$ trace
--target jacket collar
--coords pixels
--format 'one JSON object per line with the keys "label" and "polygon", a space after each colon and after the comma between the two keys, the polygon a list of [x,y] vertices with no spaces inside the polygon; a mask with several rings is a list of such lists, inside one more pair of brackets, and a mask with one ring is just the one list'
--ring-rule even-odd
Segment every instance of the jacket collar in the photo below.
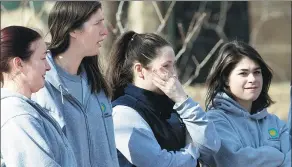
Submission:
{"label": "jacket collar", "polygon": [[124,92],[124,93],[129,95],[137,99],[144,104],[153,112],[157,115],[164,119],[169,119],[172,112],[175,112],[175,110],[173,110],[173,107],[175,103],[169,99],[166,95],[162,95],[155,93],[151,91],[146,90],[133,85],[134,84],[128,84],[125,89]]}

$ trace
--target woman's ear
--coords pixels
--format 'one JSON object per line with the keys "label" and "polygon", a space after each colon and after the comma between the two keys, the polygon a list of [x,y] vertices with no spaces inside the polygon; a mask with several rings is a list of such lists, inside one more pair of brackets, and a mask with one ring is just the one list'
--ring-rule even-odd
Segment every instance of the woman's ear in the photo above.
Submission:
{"label": "woman's ear", "polygon": [[225,85],[229,87],[229,82],[228,79],[225,83]]}
{"label": "woman's ear", "polygon": [[20,59],[22,58],[16,57],[12,59],[12,64],[11,62],[12,66],[12,69],[15,69],[17,71],[22,71],[23,69],[23,61]]}
{"label": "woman's ear", "polygon": [[81,30],[74,30],[69,33],[71,37],[76,39],[81,32]]}
{"label": "woman's ear", "polygon": [[223,80],[222,81],[224,82],[224,86],[227,87],[229,87],[229,79],[225,76],[223,76]]}
{"label": "woman's ear", "polygon": [[134,63],[134,68],[133,66],[134,70],[134,76],[138,76],[140,78],[144,79],[144,74],[143,67],[141,63]]}
{"label": "woman's ear", "polygon": [[19,74],[24,71],[24,62],[20,59],[22,58],[16,57],[14,58],[13,58],[9,64],[10,64],[12,74],[14,75],[12,76],[17,76]]}

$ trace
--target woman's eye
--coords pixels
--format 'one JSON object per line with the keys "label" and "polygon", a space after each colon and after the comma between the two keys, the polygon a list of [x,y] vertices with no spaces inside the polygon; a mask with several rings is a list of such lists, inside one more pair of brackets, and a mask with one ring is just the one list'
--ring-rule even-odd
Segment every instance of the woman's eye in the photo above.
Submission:
{"label": "woman's eye", "polygon": [[261,74],[261,71],[256,71],[255,74]]}

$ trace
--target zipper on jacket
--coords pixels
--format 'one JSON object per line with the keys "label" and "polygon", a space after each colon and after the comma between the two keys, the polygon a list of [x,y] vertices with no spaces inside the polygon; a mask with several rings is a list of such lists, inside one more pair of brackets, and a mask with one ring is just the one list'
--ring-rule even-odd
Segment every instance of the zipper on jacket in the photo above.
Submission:
{"label": "zipper on jacket", "polygon": [[262,137],[262,132],[260,128],[261,128],[258,122],[258,120],[256,120],[258,130],[259,140],[259,146],[262,146],[262,138],[261,135]]}
{"label": "zipper on jacket", "polygon": [[[113,158],[113,154],[114,154],[111,149],[109,135],[108,129],[110,128],[106,125],[106,121],[105,118],[112,116],[113,115],[107,112],[106,113],[102,112],[102,110],[100,107],[100,109],[102,113],[102,119],[105,130],[106,135],[108,143],[109,151],[112,158]],[[99,106],[101,106],[100,103],[99,99],[98,99],[97,95],[95,96],[99,104]],[[109,104],[110,104],[109,100],[108,103]]]}
{"label": "zipper on jacket", "polygon": [[[87,107],[87,106],[89,99],[87,102],[85,108],[83,108],[80,102],[66,90],[65,89],[66,95],[64,96],[67,96],[75,102],[76,104],[81,110],[85,118],[87,132],[89,148],[90,164],[92,167],[91,157],[92,159],[91,146],[91,137],[89,129],[88,121],[87,114],[86,116],[85,110]],[[102,119],[105,130],[106,135],[108,143],[109,150],[112,156],[111,148],[109,140],[108,128],[105,121],[105,118],[112,116],[111,114],[107,113],[103,113],[101,109],[100,109],[102,113]],[[95,96],[100,106],[100,102],[96,94]],[[74,106],[74,104],[69,100],[70,104],[71,102]]]}
{"label": "zipper on jacket", "polygon": [[[50,115],[45,112],[43,112],[44,109],[36,103],[37,104],[31,104],[40,110],[42,112],[39,112],[42,116],[49,120],[50,123],[55,127],[57,131],[60,135],[62,139],[62,141],[64,144],[66,149],[68,150],[69,149],[70,151],[71,147],[70,150],[67,142],[66,144],[65,140],[66,140],[63,132],[60,126],[55,119],[50,116]],[[61,153],[61,148],[59,148],[59,152]]]}
{"label": "zipper on jacket", "polygon": [[39,112],[42,116],[48,119],[53,125],[61,136],[63,135],[63,133],[60,126],[55,120],[55,119],[50,116],[50,115],[45,112],[42,111],[45,110],[41,107],[37,105],[39,104],[35,105],[37,104],[32,104],[39,110],[41,110],[41,112]]}
{"label": "zipper on jacket", "polygon": [[91,163],[92,159],[91,150],[92,149],[91,142],[91,137],[88,123],[88,119],[86,114],[82,106],[78,100],[73,96],[65,90],[66,91],[66,95],[63,96],[67,97],[66,96],[70,99],[67,100],[72,104],[74,105],[72,101],[76,102],[75,103],[75,105],[77,105],[81,110],[85,119],[87,133],[88,141],[89,156],[90,166],[92,166],[92,161]]}

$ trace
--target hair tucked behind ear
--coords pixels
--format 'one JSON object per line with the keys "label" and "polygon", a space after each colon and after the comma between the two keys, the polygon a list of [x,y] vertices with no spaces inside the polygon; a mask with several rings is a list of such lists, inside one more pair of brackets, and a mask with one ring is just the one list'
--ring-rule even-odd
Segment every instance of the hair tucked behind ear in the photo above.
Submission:
{"label": "hair tucked behind ear", "polygon": [[39,33],[32,29],[21,26],[9,26],[2,29],[1,30],[1,44],[0,65],[0,77],[1,87],[3,86],[4,82],[3,73],[9,73],[11,70],[9,63],[13,58],[18,57],[22,59],[24,61],[28,61],[31,57],[34,51],[30,48],[32,43],[36,40],[41,39],[41,35]]}
{"label": "hair tucked behind ear", "polygon": [[127,63],[126,59],[127,51],[129,43],[134,35],[135,34],[137,34],[133,31],[130,31],[125,33],[120,37],[117,40],[114,44],[110,53],[110,58],[109,60],[110,64],[106,72],[106,79],[108,82],[111,92],[112,99],[115,99],[123,93],[123,90],[125,86],[133,80],[133,73],[131,69],[131,64]]}

